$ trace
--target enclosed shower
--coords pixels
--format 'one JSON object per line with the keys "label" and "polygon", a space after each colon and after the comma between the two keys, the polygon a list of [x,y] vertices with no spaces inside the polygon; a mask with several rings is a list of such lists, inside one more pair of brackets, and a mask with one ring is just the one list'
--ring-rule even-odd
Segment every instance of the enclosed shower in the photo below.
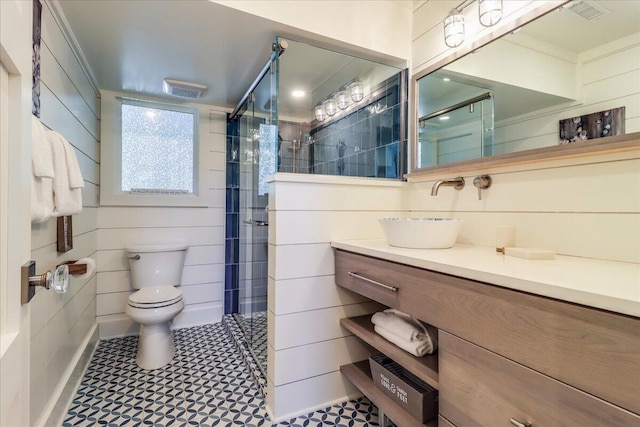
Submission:
{"label": "enclosed shower", "polygon": [[226,248],[225,313],[233,315],[243,330],[245,341],[261,368],[266,374],[266,355],[268,272],[268,179],[275,173],[321,174],[392,179],[401,179],[406,167],[407,70],[382,64],[291,40],[276,37],[273,43],[271,56],[237,107],[228,117],[227,130]]}

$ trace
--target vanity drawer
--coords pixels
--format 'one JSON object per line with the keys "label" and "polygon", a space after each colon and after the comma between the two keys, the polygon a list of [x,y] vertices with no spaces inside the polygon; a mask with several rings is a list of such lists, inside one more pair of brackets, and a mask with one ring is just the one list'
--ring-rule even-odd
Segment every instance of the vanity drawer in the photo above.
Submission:
{"label": "vanity drawer", "polygon": [[459,427],[470,426],[512,427],[511,419],[523,424],[528,423],[533,427],[544,426],[603,426],[640,426],[640,416],[634,414],[525,367],[468,342],[447,333],[441,333],[439,350],[440,364],[440,392],[439,407],[440,414]]}
{"label": "vanity drawer", "polygon": [[[637,394],[640,381],[640,318],[616,314],[500,287],[366,256],[338,250],[336,254],[336,282],[381,303],[408,313],[432,325],[558,380],[640,415],[640,399]],[[349,276],[348,271],[360,272],[368,277],[397,288],[397,292],[383,291]]]}
{"label": "vanity drawer", "polygon": [[347,252],[337,250],[335,256],[335,267],[336,283],[339,285],[387,306],[397,308],[400,294],[399,289],[389,289],[389,287],[397,287],[399,282],[395,272],[395,267],[405,267],[399,264],[389,263],[373,258],[362,256]]}

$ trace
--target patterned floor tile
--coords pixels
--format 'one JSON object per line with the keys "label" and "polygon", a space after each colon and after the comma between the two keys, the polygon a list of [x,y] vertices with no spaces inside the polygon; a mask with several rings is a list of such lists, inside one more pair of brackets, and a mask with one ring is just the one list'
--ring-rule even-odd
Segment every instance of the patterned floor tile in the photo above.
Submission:
{"label": "patterned floor tile", "polygon": [[222,323],[172,331],[177,355],[171,363],[160,369],[149,371],[140,369],[136,364],[137,337],[128,337],[101,341],[68,410],[63,426],[105,426],[210,427],[313,426],[373,427],[378,425],[377,409],[365,398],[338,405],[284,422],[272,424],[267,414],[262,391],[266,385],[263,373],[254,358],[255,354],[250,351],[241,352],[243,338],[232,339],[228,331],[242,332],[231,316],[226,316]]}

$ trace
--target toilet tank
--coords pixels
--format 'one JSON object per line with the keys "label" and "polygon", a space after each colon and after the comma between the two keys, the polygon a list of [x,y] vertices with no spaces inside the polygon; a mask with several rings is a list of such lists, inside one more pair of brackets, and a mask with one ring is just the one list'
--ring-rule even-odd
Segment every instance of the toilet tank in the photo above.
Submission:
{"label": "toilet tank", "polygon": [[184,244],[166,244],[162,245],[131,246],[126,248],[126,254],[130,265],[132,285],[134,289],[139,289],[147,287],[164,286],[175,286],[181,284],[182,273],[186,254],[188,246]]}

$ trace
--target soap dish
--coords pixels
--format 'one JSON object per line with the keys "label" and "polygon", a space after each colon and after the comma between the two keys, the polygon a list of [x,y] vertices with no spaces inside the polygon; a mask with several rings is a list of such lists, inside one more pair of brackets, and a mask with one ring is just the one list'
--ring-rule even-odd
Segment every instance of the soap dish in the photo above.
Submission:
{"label": "soap dish", "polygon": [[532,248],[528,248],[507,247],[505,250],[505,255],[510,256],[531,260],[551,260],[555,259],[555,252],[549,250]]}

